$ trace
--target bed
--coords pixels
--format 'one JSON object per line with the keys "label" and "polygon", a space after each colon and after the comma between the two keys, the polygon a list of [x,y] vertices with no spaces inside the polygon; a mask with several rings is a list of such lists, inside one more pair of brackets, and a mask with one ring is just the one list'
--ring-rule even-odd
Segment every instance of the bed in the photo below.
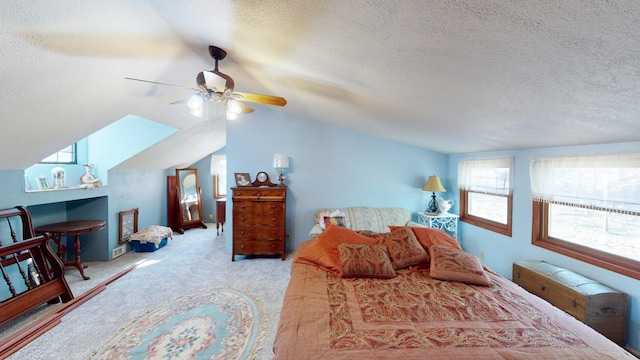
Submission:
{"label": "bed", "polygon": [[[329,225],[322,234],[303,243],[297,249],[291,269],[291,279],[286,290],[274,345],[274,359],[423,359],[427,358],[460,359],[635,359],[631,354],[584,324],[482,265],[477,258],[463,251],[454,239],[435,229],[422,230],[415,227],[395,227],[387,234],[356,231]],[[427,256],[416,254],[414,237]],[[397,249],[399,243],[404,247],[406,243],[412,243],[412,250]],[[404,230],[402,235],[391,236],[400,229]]]}

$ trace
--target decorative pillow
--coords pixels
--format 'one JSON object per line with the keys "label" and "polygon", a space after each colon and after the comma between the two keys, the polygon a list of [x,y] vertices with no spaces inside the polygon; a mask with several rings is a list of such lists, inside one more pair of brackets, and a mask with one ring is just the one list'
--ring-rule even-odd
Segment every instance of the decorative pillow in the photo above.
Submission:
{"label": "decorative pillow", "polygon": [[435,279],[461,282],[471,284],[489,286],[491,285],[491,280],[484,270],[483,266],[478,258],[466,252],[449,247],[436,245],[430,248],[431,257],[430,276]]}
{"label": "decorative pillow", "polygon": [[368,230],[353,230],[357,233],[364,236],[369,237],[380,238],[385,235],[384,233],[380,233]]}
{"label": "decorative pillow", "polygon": [[340,275],[344,278],[357,278],[361,277],[370,278],[392,278],[396,276],[394,268],[388,256],[387,249],[384,245],[350,244],[346,243],[337,246],[340,262]]}
{"label": "decorative pillow", "polygon": [[346,217],[341,216],[337,216],[333,217],[324,216],[323,219],[323,224],[326,228],[326,224],[330,224],[339,226],[344,227],[346,227]]}
{"label": "decorative pillow", "polygon": [[383,235],[382,240],[383,238],[382,244],[386,246],[392,263],[395,269],[403,268],[412,265],[429,261],[429,255],[418,241],[410,228],[401,227],[400,228]]}
{"label": "decorative pillow", "polygon": [[294,260],[294,262],[310,264],[338,274],[340,273],[340,261],[337,247],[341,244],[346,243],[367,244],[376,245],[381,243],[381,238],[372,238],[361,235],[349,229],[330,224],[328,224],[326,230],[313,239],[313,242],[302,251]]}
{"label": "decorative pillow", "polygon": [[[463,250],[457,240],[445,232],[441,230],[432,228],[424,227],[405,227],[411,229],[415,235],[417,239],[426,251],[428,251],[432,245],[446,246],[460,250]],[[392,231],[399,228],[404,228],[400,226],[389,226],[389,229]]]}
{"label": "decorative pillow", "polygon": [[347,219],[345,214],[339,210],[336,210],[331,212],[329,211],[319,214],[318,221],[320,226],[323,231],[326,227],[326,224],[330,223],[334,225],[338,225],[339,226],[349,228],[348,224]]}

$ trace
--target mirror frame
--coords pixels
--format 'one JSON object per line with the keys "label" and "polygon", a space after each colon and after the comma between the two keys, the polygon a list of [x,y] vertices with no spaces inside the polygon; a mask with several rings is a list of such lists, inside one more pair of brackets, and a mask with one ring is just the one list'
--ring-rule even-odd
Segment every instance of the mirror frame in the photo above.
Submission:
{"label": "mirror frame", "polygon": [[[176,168],[176,185],[177,189],[176,194],[178,209],[177,217],[180,230],[184,230],[196,227],[207,228],[203,221],[202,208],[202,196],[198,178],[198,168]],[[199,219],[184,220],[190,217],[185,215],[183,211],[189,211],[183,206],[182,195],[184,192],[182,180],[191,173],[193,173],[195,177],[195,194],[197,205],[197,210],[199,215]]]}

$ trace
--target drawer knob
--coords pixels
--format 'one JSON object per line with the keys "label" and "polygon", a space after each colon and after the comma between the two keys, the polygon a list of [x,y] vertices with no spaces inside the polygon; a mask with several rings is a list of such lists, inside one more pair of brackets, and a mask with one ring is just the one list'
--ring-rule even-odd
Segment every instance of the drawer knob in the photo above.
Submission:
{"label": "drawer knob", "polygon": [[543,285],[540,286],[541,291],[545,291],[546,289],[547,288]]}
{"label": "drawer knob", "polygon": [[605,308],[602,308],[600,311],[604,314],[615,314],[616,312],[617,311],[613,308],[609,307]]}

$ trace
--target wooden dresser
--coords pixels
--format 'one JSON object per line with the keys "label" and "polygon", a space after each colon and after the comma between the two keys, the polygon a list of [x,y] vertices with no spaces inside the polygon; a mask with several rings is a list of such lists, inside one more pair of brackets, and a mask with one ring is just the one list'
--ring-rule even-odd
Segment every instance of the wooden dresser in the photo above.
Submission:
{"label": "wooden dresser", "polygon": [[627,310],[627,294],[617,291],[595,281],[566,269],[541,261],[518,261],[513,264],[513,281],[528,291],[546,300],[594,329],[622,347],[626,346]]}
{"label": "wooden dresser", "polygon": [[236,255],[280,255],[283,261],[285,257],[285,245],[286,231],[285,227],[286,209],[286,187],[238,187],[232,188],[232,234],[233,238],[232,245],[232,262]]}

